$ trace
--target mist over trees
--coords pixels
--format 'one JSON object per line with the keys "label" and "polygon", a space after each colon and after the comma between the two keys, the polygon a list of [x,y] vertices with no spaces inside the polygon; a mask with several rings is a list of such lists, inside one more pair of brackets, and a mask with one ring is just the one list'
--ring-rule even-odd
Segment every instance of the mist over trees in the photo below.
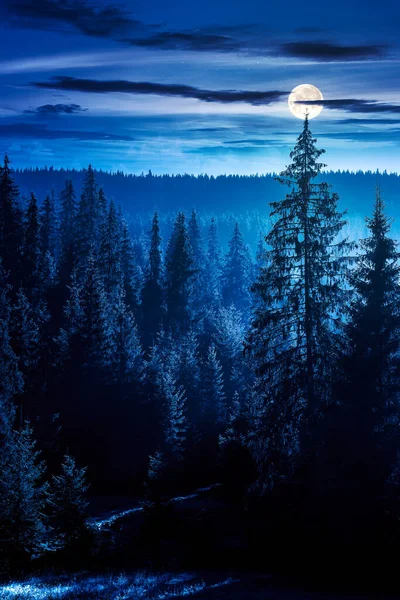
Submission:
{"label": "mist over trees", "polygon": [[[369,522],[380,523],[388,513],[397,520],[397,503],[392,501],[398,487],[400,298],[398,250],[380,188],[366,221],[367,235],[358,245],[346,235],[346,216],[329,181],[335,181],[363,200],[374,195],[376,174],[324,173],[321,155],[306,121],[285,169],[278,177],[164,177],[97,174],[91,166],[82,172],[45,170],[13,172],[7,156],[0,170],[0,537],[9,555],[23,565],[54,548],[70,554],[86,536],[88,479],[93,493],[109,491],[141,495],[155,505],[179,490],[222,482],[232,497],[289,498],[293,504],[272,505],[283,522],[289,512],[316,529],[323,524],[317,506],[334,515],[332,530],[362,532]],[[270,202],[270,215],[240,213],[239,206],[256,207],[263,192],[263,206]],[[398,187],[398,176],[385,174],[378,180],[389,196]],[[25,186],[29,180],[36,192],[22,197],[15,181]],[[230,210],[222,218],[208,212],[217,199],[220,212]],[[132,215],[139,203],[141,214]]]}

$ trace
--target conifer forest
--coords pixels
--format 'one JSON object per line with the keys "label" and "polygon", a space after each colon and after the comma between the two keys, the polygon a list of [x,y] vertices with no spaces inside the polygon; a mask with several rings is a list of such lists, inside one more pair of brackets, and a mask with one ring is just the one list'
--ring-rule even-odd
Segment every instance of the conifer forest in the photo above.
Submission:
{"label": "conifer forest", "polygon": [[394,600],[400,597],[400,197],[399,2],[263,0],[0,0],[0,600]]}
{"label": "conifer forest", "polygon": [[[3,577],[40,570],[112,567],[232,569],[246,563],[248,568],[302,571],[310,559],[324,574],[327,566],[317,554],[337,552],[342,571],[353,552],[365,566],[378,551],[390,565],[399,541],[399,452],[400,320],[399,251],[380,185],[373,189],[363,238],[349,237],[346,213],[339,209],[337,193],[324,180],[322,154],[306,118],[285,170],[276,177],[282,188],[280,198],[265,204],[263,227],[252,247],[244,240],[245,218],[230,219],[229,242],[221,244],[219,218],[187,210],[166,216],[157,210],[138,227],[136,217],[107,197],[91,165],[85,170],[79,190],[68,177],[62,187],[42,197],[20,195],[10,158],[6,155],[0,171],[0,311],[1,343],[0,565]],[[301,555],[307,538],[307,556]]]}

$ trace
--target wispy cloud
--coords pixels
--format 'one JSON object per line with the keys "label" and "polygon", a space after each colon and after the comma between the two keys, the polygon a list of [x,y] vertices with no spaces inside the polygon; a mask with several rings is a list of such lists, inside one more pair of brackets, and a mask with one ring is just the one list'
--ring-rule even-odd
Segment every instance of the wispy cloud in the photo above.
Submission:
{"label": "wispy cloud", "polygon": [[228,103],[245,103],[257,106],[266,105],[276,102],[289,93],[277,90],[267,91],[227,90],[208,90],[180,84],[166,84],[147,82],[137,82],[125,80],[102,80],[67,77],[53,77],[50,81],[42,82],[34,82],[32,85],[38,88],[95,93],[122,93],[180,97],[200,100],[204,102]]}
{"label": "wispy cloud", "polygon": [[285,43],[280,46],[280,50],[284,55],[296,58],[309,59],[325,62],[334,61],[349,61],[376,58],[381,58],[385,56],[387,49],[386,45],[354,45],[352,46],[320,41],[297,41],[295,42]]}
{"label": "wispy cloud", "polygon": [[348,112],[365,113],[387,113],[400,114],[400,105],[360,99],[353,99],[339,99],[313,100],[299,100],[295,103],[307,105],[323,105],[325,108],[341,110]]}
{"label": "wispy cloud", "polygon": [[145,48],[167,50],[200,51],[230,52],[242,50],[242,43],[226,35],[197,32],[169,32],[165,31],[143,38],[130,38],[122,40],[130,45]]}
{"label": "wispy cloud", "polygon": [[77,104],[62,104],[48,104],[42,105],[34,109],[28,109],[23,112],[30,114],[35,114],[49,116],[47,115],[75,114],[87,111],[89,109],[84,108]]}
{"label": "wispy cloud", "polygon": [[93,4],[80,0],[34,0],[6,0],[5,7],[10,18],[15,17],[19,19],[19,25],[23,25],[26,18],[26,23],[30,28],[47,29],[53,29],[61,26],[71,30],[77,30],[86,35],[103,38],[120,36],[138,27],[141,24],[123,9],[111,4],[97,8]]}

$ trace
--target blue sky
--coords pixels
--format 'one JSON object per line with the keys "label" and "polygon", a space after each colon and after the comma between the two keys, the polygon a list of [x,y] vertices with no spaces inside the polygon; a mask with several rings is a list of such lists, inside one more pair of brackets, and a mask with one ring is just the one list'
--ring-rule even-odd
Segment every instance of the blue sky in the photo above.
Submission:
{"label": "blue sky", "polygon": [[331,169],[399,170],[400,150],[399,48],[400,3],[390,0],[373,3],[343,0],[333,3],[266,0],[199,1],[139,0],[110,4],[77,0],[3,0],[0,17],[0,152],[8,152],[15,166],[85,167],[90,161],[96,168],[139,173],[150,169],[155,173],[258,173],[281,170],[288,161],[288,154],[302,125],[287,108],[287,94],[300,83],[311,83],[320,88],[324,96],[324,110],[311,124],[320,145],[327,149],[326,161]]}

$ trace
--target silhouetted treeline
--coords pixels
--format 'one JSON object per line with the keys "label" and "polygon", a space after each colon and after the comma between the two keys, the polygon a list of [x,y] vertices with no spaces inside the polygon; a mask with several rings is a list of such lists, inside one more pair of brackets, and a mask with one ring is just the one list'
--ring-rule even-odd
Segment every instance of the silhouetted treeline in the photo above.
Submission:
{"label": "silhouetted treeline", "polygon": [[[204,175],[197,176],[187,175],[154,175],[150,172],[139,176],[120,172],[112,173],[97,171],[96,177],[99,184],[103,187],[108,198],[112,198],[129,213],[148,213],[156,208],[163,212],[181,210],[191,210],[194,206],[199,213],[208,212],[222,213],[231,211],[235,214],[255,210],[266,214],[268,202],[278,200],[281,194],[281,189],[273,174],[251,176],[229,175],[212,176]],[[323,173],[323,179],[333,186],[340,198],[340,206],[347,209],[350,214],[357,213],[363,215],[371,200],[371,192],[377,184],[378,176],[373,172],[328,171]],[[42,198],[53,189],[60,190],[66,179],[71,179],[76,190],[80,189],[84,179],[84,171],[48,168],[16,170],[16,179],[22,194],[28,195],[32,189]],[[385,200],[390,213],[397,217],[398,198],[400,194],[400,177],[396,174],[384,173],[379,174],[380,185],[385,192]]]}

